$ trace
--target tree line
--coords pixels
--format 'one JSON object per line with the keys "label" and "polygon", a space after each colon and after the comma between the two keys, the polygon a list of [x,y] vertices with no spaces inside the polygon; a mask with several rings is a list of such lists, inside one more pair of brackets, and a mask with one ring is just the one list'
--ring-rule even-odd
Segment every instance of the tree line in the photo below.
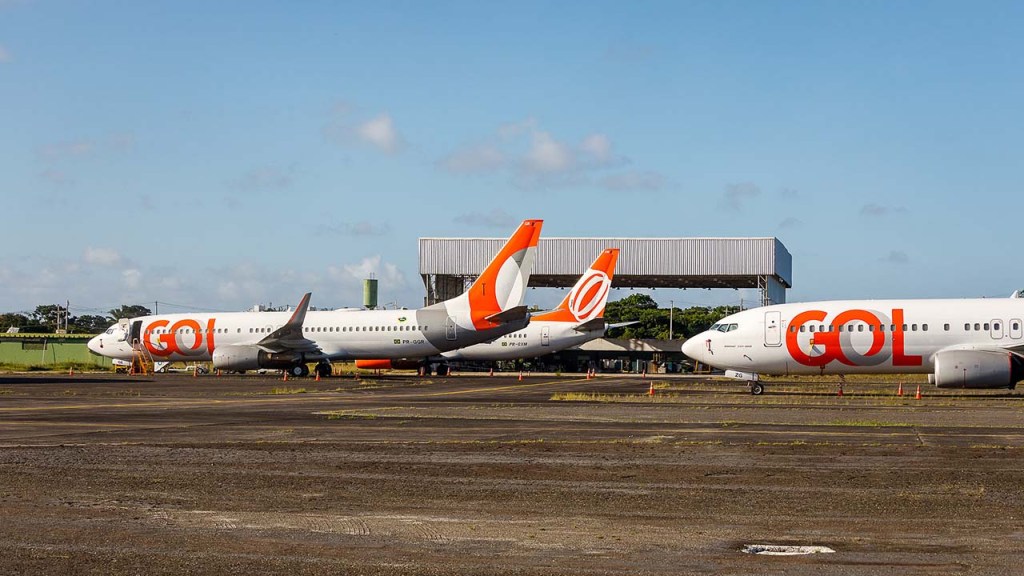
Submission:
{"label": "tree line", "polygon": [[609,330],[606,336],[610,338],[669,340],[671,319],[671,334],[673,339],[685,339],[702,332],[722,318],[740,311],[739,306],[732,306],[673,308],[659,308],[657,302],[647,294],[638,293],[607,304],[604,315],[607,322],[614,323],[635,321],[639,323],[624,327]]}
{"label": "tree line", "polygon": [[56,305],[40,305],[32,312],[27,314],[17,313],[0,313],[0,331],[5,331],[11,328],[17,328],[19,332],[34,333],[52,333],[66,326],[69,333],[96,334],[104,331],[111,325],[123,318],[129,318],[151,314],[150,308],[139,305],[123,305],[116,309],[112,309],[106,314],[93,314],[77,316],[71,316],[66,306]]}

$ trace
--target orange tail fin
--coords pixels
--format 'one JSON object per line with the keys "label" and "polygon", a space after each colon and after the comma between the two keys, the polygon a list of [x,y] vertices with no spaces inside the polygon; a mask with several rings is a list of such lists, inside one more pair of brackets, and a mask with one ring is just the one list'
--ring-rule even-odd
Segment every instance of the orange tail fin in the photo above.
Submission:
{"label": "orange tail fin", "polygon": [[532,315],[534,320],[541,320],[571,322],[584,322],[602,316],[610,289],[619,252],[618,248],[604,249],[587,271],[580,278],[560,304],[554,310],[544,313]]}
{"label": "orange tail fin", "polygon": [[544,220],[525,220],[513,234],[472,285],[467,292],[470,317],[474,326],[479,329],[494,326],[486,318],[522,304],[536,257],[536,250],[542,226]]}

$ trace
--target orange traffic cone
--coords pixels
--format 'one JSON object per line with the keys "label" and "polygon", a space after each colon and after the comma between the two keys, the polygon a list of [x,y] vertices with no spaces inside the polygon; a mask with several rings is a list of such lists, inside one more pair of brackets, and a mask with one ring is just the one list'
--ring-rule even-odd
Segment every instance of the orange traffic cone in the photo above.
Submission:
{"label": "orange traffic cone", "polygon": [[287,381],[288,379],[288,372],[286,369],[283,373],[283,381]]}
{"label": "orange traffic cone", "polygon": [[921,393],[920,384],[918,384],[915,396],[915,399],[919,400],[922,398]]}
{"label": "orange traffic cone", "polygon": [[646,379],[646,376],[647,372],[645,368],[642,373],[642,379]]}
{"label": "orange traffic cone", "polygon": [[518,380],[521,381],[523,380],[523,374],[522,369],[519,374]]}
{"label": "orange traffic cone", "polygon": [[494,374],[494,370],[492,366],[489,371],[489,376],[493,376]]}
{"label": "orange traffic cone", "polygon": [[654,396],[655,394],[654,384],[655,383],[651,382],[648,394],[650,395],[648,396]]}
{"label": "orange traffic cone", "polygon": [[193,369],[193,378],[197,377],[198,370],[198,366],[194,366]]}
{"label": "orange traffic cone", "polygon": [[69,370],[69,376],[74,376],[74,368],[72,365]]}
{"label": "orange traffic cone", "polygon": [[842,382],[840,383],[838,387],[837,394],[838,397],[842,397],[844,395]]}
{"label": "orange traffic cone", "polygon": [[898,390],[897,392],[897,396],[900,397],[904,396],[903,385],[902,387],[902,382],[899,382]]}
{"label": "orange traffic cone", "polygon": [[320,372],[318,371],[316,371],[315,382],[320,382],[321,380]]}

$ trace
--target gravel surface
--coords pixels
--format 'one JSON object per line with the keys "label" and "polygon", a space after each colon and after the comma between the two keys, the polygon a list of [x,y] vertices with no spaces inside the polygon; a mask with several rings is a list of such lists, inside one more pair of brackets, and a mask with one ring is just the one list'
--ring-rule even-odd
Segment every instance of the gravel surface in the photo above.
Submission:
{"label": "gravel surface", "polygon": [[[397,375],[366,380],[279,381],[269,377],[153,377],[0,375],[0,574],[901,574],[1004,574],[1017,572],[1024,535],[1024,396],[1004,391],[927,391],[923,400],[893,397],[892,383],[857,383],[839,399],[828,385],[783,386],[755,399],[737,385],[689,379],[656,380],[656,396],[646,395],[650,381],[625,377],[460,377],[427,380]],[[761,556],[741,553],[746,544],[828,546],[837,552],[804,556]]]}

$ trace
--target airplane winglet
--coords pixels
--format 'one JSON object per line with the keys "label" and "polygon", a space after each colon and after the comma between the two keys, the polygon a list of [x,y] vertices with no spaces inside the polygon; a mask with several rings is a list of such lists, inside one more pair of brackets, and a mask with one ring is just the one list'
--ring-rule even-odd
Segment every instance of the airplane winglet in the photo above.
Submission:
{"label": "airplane winglet", "polygon": [[487,316],[484,319],[489,322],[499,324],[503,324],[521,320],[525,318],[529,315],[527,306],[521,305]]}
{"label": "airplane winglet", "polygon": [[311,297],[311,293],[306,293],[301,299],[292,315],[286,323],[269,334],[257,343],[263,350],[270,352],[279,352],[285,350],[303,350],[310,351],[319,349],[316,343],[306,338],[303,333],[303,325]]}
{"label": "airplane winglet", "polygon": [[308,308],[311,297],[311,291],[304,294],[292,315],[284,326],[290,327],[297,326],[301,328]]}

